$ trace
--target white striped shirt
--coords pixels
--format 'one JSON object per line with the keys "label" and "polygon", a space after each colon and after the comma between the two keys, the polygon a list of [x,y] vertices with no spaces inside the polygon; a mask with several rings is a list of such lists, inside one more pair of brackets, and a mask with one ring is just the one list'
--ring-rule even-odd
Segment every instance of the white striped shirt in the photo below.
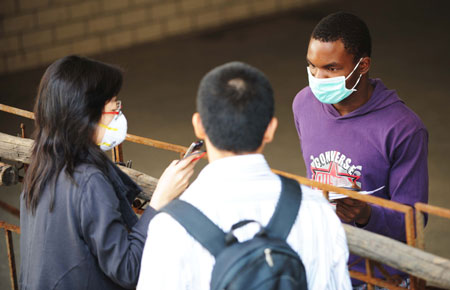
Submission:
{"label": "white striped shirt", "polygon": [[[281,182],[278,176],[272,173],[262,154],[252,154],[229,157],[217,160],[207,165],[180,198],[194,205],[223,230],[227,233],[232,225],[243,219],[254,219],[266,225],[273,213],[281,190]],[[288,244],[299,254],[306,270],[308,289],[352,289],[347,267],[348,251],[345,234],[341,223],[328,203],[320,193],[302,185],[303,195],[299,214],[287,240]],[[140,275],[137,289],[191,289],[196,290],[209,289],[210,278],[215,261],[213,256],[186,232],[183,227],[164,212],[156,216],[149,225],[148,236],[143,254]],[[235,232],[239,241],[247,240],[255,235],[256,229],[249,225]]]}

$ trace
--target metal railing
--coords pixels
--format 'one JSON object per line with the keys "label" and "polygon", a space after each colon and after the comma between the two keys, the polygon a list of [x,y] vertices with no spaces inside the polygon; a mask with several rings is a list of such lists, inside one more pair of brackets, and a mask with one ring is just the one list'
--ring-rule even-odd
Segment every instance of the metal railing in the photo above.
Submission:
{"label": "metal railing", "polygon": [[3,221],[0,221],[0,228],[3,228],[5,232],[6,244],[7,248],[8,260],[10,272],[11,289],[16,290],[18,290],[17,272],[16,265],[14,250],[14,247],[12,235],[13,232],[20,234],[20,227],[19,227],[15,225],[9,224]]}
{"label": "metal railing", "polygon": [[[424,222],[423,213],[433,214],[450,219],[450,210],[421,203],[415,203],[416,217],[416,223],[414,217],[414,208],[410,206],[373,196],[359,194],[351,190],[336,187],[314,181],[304,177],[278,170],[272,169],[273,172],[297,180],[299,183],[322,190],[324,196],[328,199],[330,192],[336,192],[361,201],[377,205],[403,213],[405,217],[406,244],[412,247],[417,247],[424,250]],[[366,274],[350,270],[350,277],[366,282],[369,290],[373,288],[374,285],[391,289],[406,289],[396,285],[396,283],[383,268],[381,263],[365,258],[366,270]],[[11,289],[18,289],[15,263],[11,233],[14,232],[20,235],[20,227],[0,221],[0,228],[4,229],[6,234],[8,257],[10,269],[11,283]],[[131,134],[127,134],[126,141],[183,154],[187,149],[187,147],[173,144]],[[0,104],[0,111],[3,111],[30,119],[34,119],[34,114],[28,111]],[[118,162],[123,162],[123,153],[122,146],[119,145],[112,150],[112,160]],[[425,281],[421,281],[414,276],[410,276],[410,289],[423,289]],[[0,202],[0,206],[17,216],[19,212],[19,210]],[[386,276],[386,280],[381,279],[374,277],[374,267],[376,267]],[[24,128],[21,124],[22,137],[25,137]],[[416,225],[417,223],[417,240],[416,237]]]}

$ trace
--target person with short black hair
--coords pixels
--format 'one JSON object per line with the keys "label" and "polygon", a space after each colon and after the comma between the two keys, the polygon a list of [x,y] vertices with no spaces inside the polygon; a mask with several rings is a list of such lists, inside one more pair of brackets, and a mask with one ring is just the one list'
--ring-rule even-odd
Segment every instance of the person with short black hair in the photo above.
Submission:
{"label": "person with short black hair", "polygon": [[[197,103],[198,112],[202,116],[202,120],[206,133],[211,141],[218,149],[231,152],[238,154],[253,152],[259,148],[267,127],[273,118],[274,110],[274,104],[272,87],[264,75],[255,72],[253,68],[237,63],[232,63],[227,66],[223,66],[213,70],[207,74],[200,84],[198,92]],[[241,68],[239,71],[237,67]]]}
{"label": "person with short black hair", "polygon": [[372,47],[372,43],[369,30],[366,24],[358,17],[352,14],[343,12],[337,12],[326,17],[321,20],[312,31],[311,38],[326,43],[341,40],[347,52],[353,56],[355,64],[362,57],[371,57]]}
{"label": "person with short black hair", "polygon": [[[428,202],[428,172],[427,167],[428,133],[420,118],[404,104],[395,91],[387,89],[381,80],[368,78],[371,64],[371,39],[368,27],[358,16],[344,12],[338,12],[329,15],[322,19],[313,30],[309,43],[306,59],[309,84],[296,95],[293,104],[293,113],[308,177],[320,182],[337,186],[372,192],[375,196],[412,206],[417,202]],[[337,199],[336,213],[343,222],[405,242],[405,219],[403,213],[350,198]],[[351,255],[349,261],[354,271],[365,272],[364,260],[357,262],[358,257]],[[386,266],[391,275],[400,275],[400,285],[408,285],[409,281],[406,274]],[[366,287],[361,281],[353,280],[354,287]],[[380,278],[384,277],[376,268],[375,275]]]}
{"label": "person with short black hair", "polygon": [[[274,101],[272,87],[264,74],[255,68],[240,62],[232,62],[217,67],[205,75],[200,84],[197,97],[197,112],[191,117],[196,137],[204,140],[208,154],[209,163],[200,173],[198,177],[183,194],[180,199],[193,205],[225,232],[229,231],[233,225],[242,220],[254,220],[266,226],[274,211],[282,188],[280,177],[273,173],[262,154],[264,147],[273,140],[278,121],[274,116]],[[348,251],[344,230],[339,220],[321,194],[305,186],[301,186],[302,198],[299,211],[286,242],[300,257],[306,270],[307,289],[352,289],[347,267]],[[149,223],[148,234],[153,238],[146,240],[137,290],[152,289],[210,289],[211,276],[215,260],[208,250],[187,233],[185,229],[164,210]],[[251,239],[257,231],[249,225],[234,232],[240,242]]]}

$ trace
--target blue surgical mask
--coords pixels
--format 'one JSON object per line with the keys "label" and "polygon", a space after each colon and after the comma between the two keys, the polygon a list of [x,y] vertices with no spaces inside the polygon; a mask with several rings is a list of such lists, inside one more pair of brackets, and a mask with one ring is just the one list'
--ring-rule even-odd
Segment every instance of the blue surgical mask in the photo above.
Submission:
{"label": "blue surgical mask", "polygon": [[309,85],[313,93],[318,100],[323,103],[330,104],[336,104],[340,102],[346,98],[352,93],[357,90],[355,88],[358,84],[362,76],[361,73],[359,77],[353,88],[349,89],[346,88],[346,80],[351,76],[358,66],[362,59],[361,58],[356,65],[352,71],[347,77],[341,76],[330,78],[317,78],[312,75],[308,66],[307,68],[309,83]]}

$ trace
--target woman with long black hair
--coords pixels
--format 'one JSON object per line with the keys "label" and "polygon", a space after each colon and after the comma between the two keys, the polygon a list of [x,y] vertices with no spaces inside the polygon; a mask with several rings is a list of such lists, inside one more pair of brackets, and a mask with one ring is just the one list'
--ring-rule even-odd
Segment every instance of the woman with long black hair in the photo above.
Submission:
{"label": "woman with long black hair", "polygon": [[126,136],[127,124],[117,99],[122,83],[122,72],[116,67],[80,56],[68,56],[56,61],[48,67],[41,80],[35,105],[35,131],[31,162],[26,175],[21,200],[21,244],[20,289],[111,289],[134,288],[137,283],[142,252],[147,234],[148,223],[158,209],[177,196],[187,187],[195,162],[194,157],[172,162],[161,177],[150,204],[139,220],[129,205],[141,190],[132,180],[108,159],[101,149],[106,150],[121,143]]}

